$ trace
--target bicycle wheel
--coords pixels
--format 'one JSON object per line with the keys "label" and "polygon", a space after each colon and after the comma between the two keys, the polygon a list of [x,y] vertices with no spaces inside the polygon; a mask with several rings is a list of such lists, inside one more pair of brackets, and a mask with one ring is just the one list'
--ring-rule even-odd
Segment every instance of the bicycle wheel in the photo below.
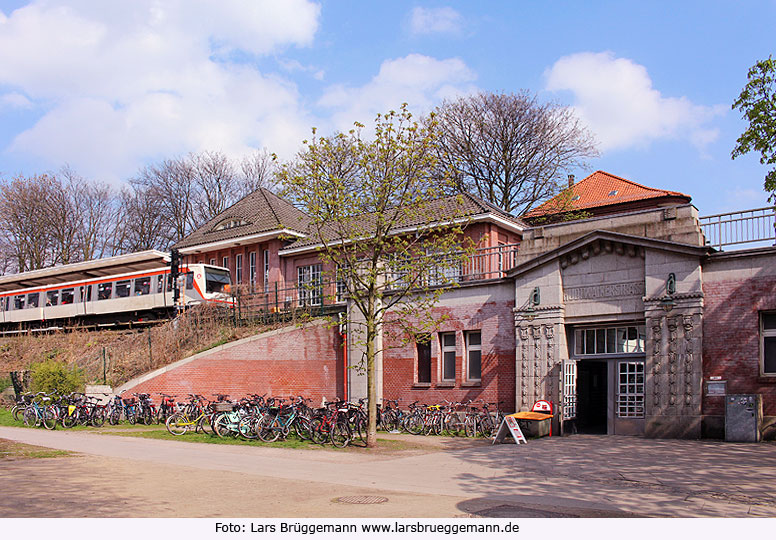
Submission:
{"label": "bicycle wheel", "polygon": [[311,429],[311,440],[316,443],[322,445],[326,443],[329,439],[329,431],[320,417],[312,419],[310,423]]}
{"label": "bicycle wheel", "polygon": [[112,425],[116,425],[120,422],[121,414],[121,410],[119,409],[113,409],[108,417],[108,422]]}
{"label": "bicycle wheel", "polygon": [[479,432],[485,437],[492,437],[496,428],[494,424],[493,420],[490,415],[486,415],[480,418],[479,427]]}
{"label": "bicycle wheel", "polygon": [[312,436],[311,420],[304,416],[300,416],[295,419],[293,426],[296,436],[301,440],[311,440]]}
{"label": "bicycle wheel", "polygon": [[359,416],[351,423],[349,427],[351,431],[353,439],[359,439],[365,446],[367,438],[367,422],[365,418]]}
{"label": "bicycle wheel", "polygon": [[275,442],[280,436],[280,427],[278,424],[277,417],[270,415],[265,415],[259,423],[256,429],[259,438],[265,442]]}
{"label": "bicycle wheel", "polygon": [[106,416],[105,409],[99,408],[93,411],[91,418],[91,422],[92,426],[97,427],[102,427],[106,420]]}
{"label": "bicycle wheel", "polygon": [[400,424],[399,420],[397,416],[392,410],[383,415],[383,429],[389,432],[398,431]]}
{"label": "bicycle wheel", "polygon": [[56,410],[52,407],[47,407],[43,412],[43,424],[45,428],[51,430],[55,429],[57,421],[57,415]]}
{"label": "bicycle wheel", "polygon": [[187,417],[181,413],[175,413],[168,418],[165,425],[169,433],[173,435],[181,435],[186,433],[189,427],[190,423]]}
{"label": "bicycle wheel", "polygon": [[419,435],[423,434],[425,426],[422,417],[418,415],[412,415],[407,417],[403,425],[404,429],[408,432],[414,435]]}
{"label": "bicycle wheel", "polygon": [[225,413],[221,413],[216,416],[212,424],[212,428],[215,434],[220,438],[226,438],[229,434],[229,419]]}
{"label": "bicycle wheel", "polygon": [[24,412],[23,419],[25,426],[31,427],[32,426],[37,426],[39,422],[39,418],[37,413],[34,407],[27,407]]}
{"label": "bicycle wheel", "polygon": [[23,419],[25,407],[24,407],[17,405],[13,407],[12,411],[12,415],[13,419],[17,422],[23,422]]}
{"label": "bicycle wheel", "polygon": [[335,447],[342,448],[346,447],[351,442],[351,433],[349,424],[345,422],[337,422],[332,428],[330,435],[330,440]]}
{"label": "bicycle wheel", "polygon": [[248,415],[241,418],[238,424],[238,431],[241,438],[248,440],[254,440],[258,438],[258,435],[256,429],[259,419],[259,418],[254,415]]}
{"label": "bicycle wheel", "polygon": [[137,417],[136,413],[134,409],[128,409],[124,412],[126,412],[126,418],[129,423],[133,425],[137,423]]}
{"label": "bicycle wheel", "polygon": [[476,437],[477,433],[477,422],[475,418],[469,415],[464,422],[464,431],[466,436],[471,438]]}
{"label": "bicycle wheel", "polygon": [[[195,432],[198,433],[209,434],[215,437],[214,425],[213,423],[214,417],[209,415],[202,415],[196,425]],[[181,413],[172,413],[175,414],[183,414]]]}

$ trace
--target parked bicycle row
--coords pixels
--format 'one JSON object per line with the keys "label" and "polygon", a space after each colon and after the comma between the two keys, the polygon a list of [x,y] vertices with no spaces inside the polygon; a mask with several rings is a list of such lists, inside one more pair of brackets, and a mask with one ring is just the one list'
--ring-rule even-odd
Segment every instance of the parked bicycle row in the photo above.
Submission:
{"label": "parked bicycle row", "polygon": [[[40,393],[23,395],[12,411],[14,419],[29,425],[54,429],[58,425],[67,428],[77,425],[103,426],[106,421],[114,425],[122,421],[147,424],[164,423],[171,434],[178,436],[190,431],[206,433],[219,437],[232,437],[269,442],[285,439],[290,435],[320,444],[330,443],[342,448],[353,442],[366,443],[367,417],[365,401],[351,402],[336,400],[314,409],[309,406],[311,400],[300,396],[288,399],[254,394],[235,400],[224,394],[214,394],[212,401],[201,395],[189,394],[187,401],[177,401],[177,397],[161,393],[158,406],[148,393],[137,393],[129,397],[102,395],[111,398],[105,403],[95,397],[76,393],[62,395]],[[412,402],[406,410],[399,408],[397,400],[388,400],[382,407],[378,405],[378,429],[395,432],[402,431],[418,435],[440,434],[491,437],[504,416],[493,403],[476,402],[428,405]]]}

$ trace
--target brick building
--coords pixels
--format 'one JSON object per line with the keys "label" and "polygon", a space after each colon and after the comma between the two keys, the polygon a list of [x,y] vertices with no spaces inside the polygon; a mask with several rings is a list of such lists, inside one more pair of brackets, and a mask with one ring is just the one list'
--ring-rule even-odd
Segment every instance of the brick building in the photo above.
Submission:
{"label": "brick building", "polygon": [[[559,405],[567,427],[589,432],[667,437],[720,436],[724,423],[723,398],[708,391],[709,381],[726,383],[727,393],[757,393],[763,396],[766,436],[773,437],[776,414],[776,248],[770,247],[720,253],[708,246],[698,216],[687,195],[648,187],[599,171],[568,188],[587,217],[572,222],[556,220],[550,203],[526,215],[535,221],[532,227],[475,197],[465,196],[469,221],[467,232],[477,243],[479,263],[460,275],[460,286],[444,295],[432,311],[444,320],[430,338],[387,348],[378,361],[378,391],[382,399],[429,402],[481,399],[503,402],[504,409],[525,410],[537,399],[548,399]],[[322,272],[315,245],[305,234],[306,216],[287,202],[263,190],[246,197],[177,245],[193,261],[228,263],[234,282],[262,291],[279,282],[281,288],[298,287],[311,272]],[[356,397],[365,394],[365,380],[355,369],[326,380],[326,391]],[[323,357],[338,365],[338,352],[310,347],[302,371],[317,371]],[[350,365],[358,364],[359,352],[352,341],[347,348]],[[340,346],[318,335],[315,341],[323,348]],[[554,208],[560,213],[568,213],[569,205]],[[255,369],[274,369],[258,361]],[[238,354],[250,354],[249,346]]]}

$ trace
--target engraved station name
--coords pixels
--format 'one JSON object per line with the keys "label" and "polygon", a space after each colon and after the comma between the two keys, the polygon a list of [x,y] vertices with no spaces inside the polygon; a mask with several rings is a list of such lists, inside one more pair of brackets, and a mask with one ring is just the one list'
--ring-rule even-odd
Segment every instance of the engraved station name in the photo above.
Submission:
{"label": "engraved station name", "polygon": [[635,296],[644,296],[645,292],[645,284],[641,281],[635,282],[584,286],[571,288],[564,290],[564,301],[567,302],[579,301],[592,299],[618,297]]}

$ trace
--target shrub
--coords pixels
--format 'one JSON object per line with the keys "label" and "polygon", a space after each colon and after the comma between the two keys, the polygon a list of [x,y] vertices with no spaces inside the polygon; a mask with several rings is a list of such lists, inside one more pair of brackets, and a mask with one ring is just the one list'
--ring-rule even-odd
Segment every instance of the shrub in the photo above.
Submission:
{"label": "shrub", "polygon": [[50,359],[45,360],[32,364],[31,369],[31,383],[33,392],[50,392],[56,390],[61,393],[68,393],[78,391],[82,391],[84,386],[84,380],[83,373],[74,365],[70,368],[66,363]]}

